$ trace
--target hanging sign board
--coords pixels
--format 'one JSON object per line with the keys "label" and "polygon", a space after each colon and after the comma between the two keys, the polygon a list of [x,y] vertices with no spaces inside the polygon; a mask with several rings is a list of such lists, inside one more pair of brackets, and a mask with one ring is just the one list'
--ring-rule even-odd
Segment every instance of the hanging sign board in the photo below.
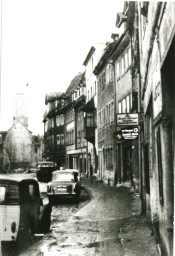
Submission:
{"label": "hanging sign board", "polygon": [[128,114],[117,114],[117,126],[124,126],[128,125],[126,126],[135,125],[133,126],[138,125],[138,113],[130,113],[132,114],[126,113]]}
{"label": "hanging sign board", "polygon": [[121,129],[121,130],[117,132],[116,137],[117,141],[120,142],[124,141],[125,140],[130,140],[137,139],[139,130],[138,131],[138,127],[132,127],[134,128],[128,127],[130,128]]}
{"label": "hanging sign board", "polygon": [[121,129],[121,134],[122,136],[125,140],[130,139],[136,139],[138,136],[138,128],[129,128],[127,129]]}

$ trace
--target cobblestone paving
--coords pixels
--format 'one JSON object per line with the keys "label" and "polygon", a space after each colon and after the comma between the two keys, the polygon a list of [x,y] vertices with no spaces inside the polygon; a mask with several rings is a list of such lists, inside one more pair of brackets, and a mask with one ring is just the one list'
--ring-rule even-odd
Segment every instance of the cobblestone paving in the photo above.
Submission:
{"label": "cobblestone paving", "polygon": [[158,255],[154,238],[151,234],[151,227],[149,221],[146,217],[140,216],[140,203],[139,198],[129,191],[131,190],[121,187],[109,187],[95,181],[91,184],[89,180],[84,179],[83,184],[92,194],[92,198],[82,208],[79,206],[71,206],[64,204],[54,205],[52,212],[52,221],[51,232],[43,237],[43,239],[29,248],[23,255],[46,255],[75,256],[91,256],[95,255],[100,256],[151,256]]}

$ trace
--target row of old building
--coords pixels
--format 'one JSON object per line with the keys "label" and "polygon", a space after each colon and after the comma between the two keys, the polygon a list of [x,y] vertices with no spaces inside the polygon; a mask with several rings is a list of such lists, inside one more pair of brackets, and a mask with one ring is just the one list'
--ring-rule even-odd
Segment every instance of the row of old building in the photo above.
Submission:
{"label": "row of old building", "polygon": [[150,215],[157,241],[161,246],[163,255],[173,255],[173,240],[174,186],[175,152],[174,142],[175,138],[175,74],[174,70],[175,66],[175,2],[138,2],[130,1],[124,3],[123,13],[117,13],[116,22],[116,27],[122,29],[123,33],[119,34],[112,34],[113,41],[106,44],[97,44],[91,47],[84,61],[85,72],[79,74],[73,79],[65,92],[48,94],[45,99],[46,109],[44,116],[44,140],[45,150],[44,155],[46,159],[53,161],[59,166],[79,169],[81,173],[88,174],[91,165],[95,175],[106,183],[114,185],[129,181],[135,190],[140,196],[142,204],[142,212]]}

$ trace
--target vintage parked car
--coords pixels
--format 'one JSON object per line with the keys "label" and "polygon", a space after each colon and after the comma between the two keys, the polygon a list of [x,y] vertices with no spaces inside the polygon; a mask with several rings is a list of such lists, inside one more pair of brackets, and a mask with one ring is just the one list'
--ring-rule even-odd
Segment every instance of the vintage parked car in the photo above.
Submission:
{"label": "vintage parked car", "polygon": [[52,174],[52,181],[48,183],[47,188],[47,194],[49,198],[49,201],[52,202],[54,198],[71,198],[76,200],[77,202],[79,199],[81,190],[80,177],[79,171],[74,169],[65,169],[67,170],[62,170],[54,171]]}
{"label": "vintage parked car", "polygon": [[44,207],[42,198],[40,197],[39,184],[35,179],[16,177],[13,175],[0,175],[0,226],[1,242],[17,242],[21,241],[24,242],[24,238],[28,239],[32,237],[33,234],[37,231],[43,216],[44,212]]}
{"label": "vintage parked car", "polygon": [[38,180],[38,181],[47,182],[51,181],[52,173],[54,170],[55,172],[55,163],[50,161],[41,161],[43,162],[38,162],[37,168],[36,171],[36,176]]}

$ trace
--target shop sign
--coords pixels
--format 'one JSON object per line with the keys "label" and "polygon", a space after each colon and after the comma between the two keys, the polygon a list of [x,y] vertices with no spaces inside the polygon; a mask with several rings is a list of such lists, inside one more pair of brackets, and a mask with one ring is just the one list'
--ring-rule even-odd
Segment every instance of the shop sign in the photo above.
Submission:
{"label": "shop sign", "polygon": [[121,129],[121,132],[122,136],[125,140],[130,139],[136,139],[138,136],[138,128],[129,128],[127,129]]}
{"label": "shop sign", "polygon": [[126,126],[130,125],[128,126],[133,125],[138,125],[138,113],[128,113],[126,114],[117,114],[117,126],[124,126],[128,125]]}
{"label": "shop sign", "polygon": [[131,140],[136,139],[138,136],[138,127],[133,127],[135,128],[129,128],[121,129],[121,130],[117,132],[116,138],[118,141]]}

